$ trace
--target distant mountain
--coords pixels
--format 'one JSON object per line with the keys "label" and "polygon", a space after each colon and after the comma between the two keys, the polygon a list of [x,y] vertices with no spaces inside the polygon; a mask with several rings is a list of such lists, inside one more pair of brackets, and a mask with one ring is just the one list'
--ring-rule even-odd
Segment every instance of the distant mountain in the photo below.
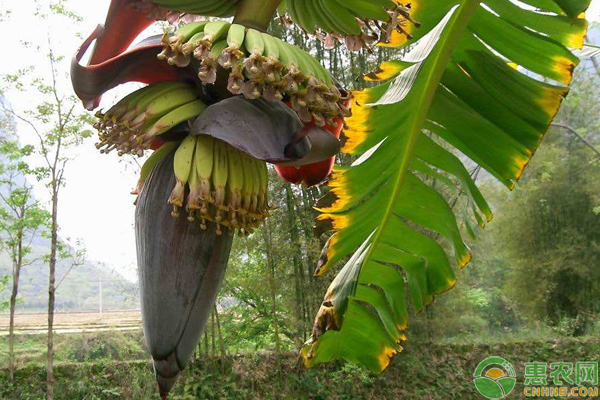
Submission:
{"label": "distant mountain", "polygon": [[[62,261],[57,264],[56,279],[57,285],[64,276],[65,278],[56,291],[56,311],[87,311],[98,310],[100,306],[100,291],[102,291],[102,306],[104,310],[123,310],[139,308],[139,299],[137,285],[126,280],[119,274],[102,265],[95,264],[88,262],[83,265],[74,267],[69,273],[71,265],[68,261]],[[42,311],[46,309],[48,296],[48,266],[46,262],[39,261],[22,269],[20,283],[18,308],[22,310],[35,311]],[[0,257],[0,275],[11,275],[11,264],[7,255],[3,253]],[[45,245],[35,245],[33,251],[33,258],[42,256],[49,252],[49,243]],[[10,286],[0,295],[0,300],[8,299],[10,295]]]}
{"label": "distant mountain", "polygon": [[[139,299],[137,285],[128,281],[122,276],[106,266],[87,262],[83,265],[71,268],[71,263],[66,260],[58,263],[56,273],[57,286],[63,277],[65,278],[56,291],[56,311],[85,311],[98,310],[100,306],[100,291],[102,291],[102,305],[105,310],[123,310],[135,308],[139,308]],[[48,264],[43,260],[50,250],[50,241],[42,236],[36,236],[32,242],[32,253],[27,259],[32,260],[40,260],[22,269],[19,288],[19,302],[17,307],[21,310],[42,311],[47,308],[48,290]],[[15,126],[13,121],[0,115],[0,138],[14,137]],[[0,277],[7,275],[12,277],[12,266],[9,256],[4,252],[0,252]],[[10,281],[6,288],[0,294],[0,302],[10,298],[12,285]],[[7,188],[0,187],[0,193],[7,195]],[[16,180],[25,180],[25,176],[18,176]]]}

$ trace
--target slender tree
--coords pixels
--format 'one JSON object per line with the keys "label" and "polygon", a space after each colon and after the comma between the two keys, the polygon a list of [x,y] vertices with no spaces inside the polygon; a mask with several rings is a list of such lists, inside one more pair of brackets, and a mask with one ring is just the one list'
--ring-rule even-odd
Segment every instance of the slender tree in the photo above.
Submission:
{"label": "slender tree", "polygon": [[[64,57],[56,54],[56,49],[53,44],[51,34],[47,33],[48,40],[45,48],[38,47],[31,50],[46,51],[46,68],[24,69],[13,75],[6,76],[5,81],[15,90],[33,90],[41,100],[34,108],[21,112],[15,111],[3,102],[2,106],[4,110],[33,131],[37,140],[35,150],[43,162],[34,169],[35,176],[47,188],[50,199],[51,218],[49,231],[50,251],[47,260],[49,268],[48,295],[47,381],[47,399],[52,400],[54,396],[53,387],[54,380],[53,371],[54,347],[53,330],[56,287],[56,266],[59,259],[72,256],[69,247],[62,244],[59,239],[58,208],[61,189],[65,184],[65,174],[70,158],[68,149],[81,143],[92,134],[87,128],[91,121],[91,116],[86,112],[81,111],[80,103],[77,98],[64,90],[67,86],[68,76]],[[50,7],[46,15],[43,10],[38,13],[40,18],[46,18],[51,15],[73,22],[81,19],[61,3]],[[73,256],[75,265],[80,264],[81,252]]]}
{"label": "slender tree", "polygon": [[9,379],[13,381],[15,368],[14,349],[14,330],[15,314],[19,285],[19,280],[22,268],[35,262],[38,258],[31,258],[32,240],[39,235],[41,229],[47,228],[50,220],[49,213],[32,197],[32,188],[26,179],[26,175],[30,173],[29,166],[24,162],[23,157],[30,155],[33,150],[31,146],[21,147],[17,141],[11,140],[1,140],[0,146],[0,245],[9,255],[12,265],[12,290],[10,298],[9,337]]}

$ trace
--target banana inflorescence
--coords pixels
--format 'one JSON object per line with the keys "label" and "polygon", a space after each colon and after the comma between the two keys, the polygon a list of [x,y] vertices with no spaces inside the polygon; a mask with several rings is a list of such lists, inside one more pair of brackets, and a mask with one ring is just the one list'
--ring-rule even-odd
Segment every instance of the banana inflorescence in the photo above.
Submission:
{"label": "banana inflorescence", "polygon": [[263,96],[269,101],[287,100],[303,122],[314,121],[320,126],[333,122],[335,118],[347,116],[349,111],[345,104],[346,100],[334,84],[327,70],[313,57],[305,51],[268,34],[224,21],[188,23],[176,31],[174,35],[165,34],[163,38],[164,49],[157,57],[179,67],[187,67],[194,59],[199,62],[198,75],[201,81],[208,84],[215,83],[218,65],[229,71],[228,88],[231,93],[244,95],[251,100]]}
{"label": "banana inflorescence", "polygon": [[99,112],[95,115],[99,119],[95,126],[99,133],[99,142],[96,146],[103,153],[108,153],[113,150],[117,150],[119,155],[132,154],[143,155],[143,151],[148,149],[157,136],[161,135],[180,123],[200,115],[207,106],[198,97],[198,92],[196,88],[184,82],[159,82],[140,89],[128,95],[105,113]]}
{"label": "banana inflorescence", "polygon": [[231,232],[237,232],[241,235],[247,235],[253,232],[268,215],[270,208],[268,202],[268,171],[265,162],[251,157],[222,141],[206,135],[195,136],[189,135],[181,143],[175,152],[174,169],[176,184],[168,201],[173,207],[172,216],[178,217],[181,209],[185,207],[189,221],[199,220],[202,229],[207,229],[206,222],[211,221],[217,224],[217,234],[222,234],[222,227],[226,227]]}

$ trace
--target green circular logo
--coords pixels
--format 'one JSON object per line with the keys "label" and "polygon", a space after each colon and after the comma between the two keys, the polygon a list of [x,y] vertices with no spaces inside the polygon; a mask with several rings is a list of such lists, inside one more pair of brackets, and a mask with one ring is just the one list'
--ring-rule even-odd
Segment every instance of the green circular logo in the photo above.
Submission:
{"label": "green circular logo", "polygon": [[476,388],[482,395],[489,399],[501,399],[509,395],[514,388],[516,383],[516,374],[512,365],[507,361],[500,357],[491,357],[482,361],[477,367],[473,375]]}

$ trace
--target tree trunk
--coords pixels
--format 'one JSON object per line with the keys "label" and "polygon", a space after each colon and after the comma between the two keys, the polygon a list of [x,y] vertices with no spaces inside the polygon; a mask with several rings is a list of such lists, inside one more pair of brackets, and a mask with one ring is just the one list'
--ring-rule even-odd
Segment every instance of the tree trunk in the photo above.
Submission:
{"label": "tree trunk", "polygon": [[224,360],[226,356],[226,352],[224,343],[222,335],[220,323],[218,310],[216,305],[215,303],[214,309],[218,338],[220,350],[221,360]]}
{"label": "tree trunk", "polygon": [[16,301],[18,290],[18,281],[19,277],[18,266],[14,264],[13,269],[14,269],[13,276],[13,285],[12,292],[10,300],[10,310],[9,333],[9,378],[10,382],[13,382],[14,378],[15,363],[14,356],[14,322]]}
{"label": "tree trunk", "polygon": [[[272,308],[271,310],[272,314],[273,324],[275,339],[275,346],[276,354],[280,355],[280,347],[279,328],[277,314],[276,299],[275,276],[275,263],[273,262],[272,247],[272,240],[270,234],[270,229],[265,226],[263,230],[263,238],[265,243],[267,260],[267,266],[269,270],[269,284],[271,295]],[[269,223],[267,222],[265,225]]]}
{"label": "tree trunk", "polygon": [[301,261],[301,246],[297,227],[295,207],[295,201],[290,184],[285,184],[287,212],[288,230],[293,249],[292,259],[294,268],[294,276],[296,295],[297,318],[301,322],[298,325],[298,337],[302,337],[304,343],[306,340],[307,328],[306,324],[308,311],[307,311],[305,295],[305,283],[303,267]]}
{"label": "tree trunk", "polygon": [[208,331],[208,324],[207,324],[204,329],[204,336],[205,352],[206,358],[209,358],[210,356],[209,342]]}
{"label": "tree trunk", "polygon": [[57,247],[58,240],[57,235],[58,226],[57,222],[58,202],[58,184],[55,178],[53,180],[52,203],[51,247],[49,264],[48,313],[48,326],[47,349],[47,357],[46,380],[47,385],[46,400],[53,400],[54,379],[53,372],[53,326],[54,318],[55,296],[55,275]]}
{"label": "tree trunk", "polygon": [[216,358],[216,342],[215,337],[216,339],[215,332],[215,317],[214,308],[211,314],[211,346],[212,344],[211,358],[213,363]]}
{"label": "tree trunk", "polygon": [[[18,230],[17,239],[17,243],[16,254],[13,250],[13,282],[12,291],[10,299],[10,310],[9,333],[9,378],[11,382],[13,382],[15,369],[14,346],[14,323],[19,281],[20,277],[20,273],[23,263],[23,228]],[[24,214],[24,204],[21,208],[21,218]]]}

